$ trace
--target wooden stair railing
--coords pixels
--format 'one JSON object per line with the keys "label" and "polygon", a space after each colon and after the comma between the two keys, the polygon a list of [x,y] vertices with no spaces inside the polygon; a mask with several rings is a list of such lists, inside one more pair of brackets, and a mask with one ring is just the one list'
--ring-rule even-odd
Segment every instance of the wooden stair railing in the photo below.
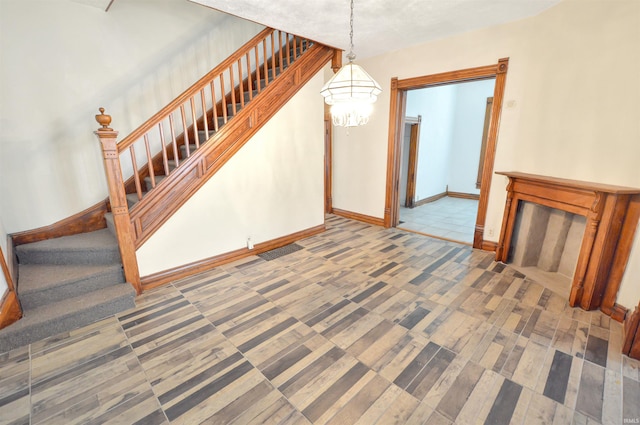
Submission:
{"label": "wooden stair railing", "polygon": [[135,253],[137,249],[225,163],[311,78],[328,62],[337,56],[334,49],[282,31],[266,28],[120,142],[116,143],[117,133],[110,128],[111,117],[105,114],[101,107],[96,119],[102,126],[96,133],[101,141],[113,216],[127,280],[141,293],[142,289]]}

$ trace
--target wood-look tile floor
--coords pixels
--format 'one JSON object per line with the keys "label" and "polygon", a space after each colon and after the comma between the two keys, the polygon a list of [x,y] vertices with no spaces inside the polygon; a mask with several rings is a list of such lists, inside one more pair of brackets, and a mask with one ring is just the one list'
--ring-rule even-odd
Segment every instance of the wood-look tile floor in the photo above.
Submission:
{"label": "wood-look tile floor", "polygon": [[622,328],[602,313],[571,309],[563,298],[505,265],[492,262],[492,255],[460,245],[394,229],[385,229],[331,216],[325,233],[298,242],[304,248],[268,262],[256,256],[153,290],[139,297],[135,309],[67,334],[60,335],[0,355],[0,424],[91,424],[95,423],[138,424],[381,424],[617,424],[640,422],[640,363],[621,355]]}

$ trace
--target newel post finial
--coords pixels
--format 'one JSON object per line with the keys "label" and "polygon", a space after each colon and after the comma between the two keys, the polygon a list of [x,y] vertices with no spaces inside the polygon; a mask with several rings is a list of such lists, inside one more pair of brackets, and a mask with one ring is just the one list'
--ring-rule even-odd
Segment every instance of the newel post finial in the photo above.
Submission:
{"label": "newel post finial", "polygon": [[114,130],[108,126],[111,122],[112,118],[110,115],[104,114],[105,109],[102,107],[99,108],[100,114],[95,116],[96,121],[97,121],[102,127],[97,130],[100,131],[112,131]]}

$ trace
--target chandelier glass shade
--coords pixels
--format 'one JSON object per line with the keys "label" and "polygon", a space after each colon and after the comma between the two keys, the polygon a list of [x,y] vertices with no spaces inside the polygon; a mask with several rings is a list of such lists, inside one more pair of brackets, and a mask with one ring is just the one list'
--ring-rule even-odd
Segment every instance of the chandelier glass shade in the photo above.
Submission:
{"label": "chandelier glass shade", "polygon": [[382,91],[380,85],[360,66],[353,63],[355,56],[353,52],[353,0],[351,0],[351,19],[350,23],[351,29],[350,36],[351,50],[347,56],[349,63],[343,66],[323,87],[320,92],[324,99],[326,104],[331,105],[331,112],[333,124],[337,126],[352,127],[366,124],[373,109],[372,105]]}

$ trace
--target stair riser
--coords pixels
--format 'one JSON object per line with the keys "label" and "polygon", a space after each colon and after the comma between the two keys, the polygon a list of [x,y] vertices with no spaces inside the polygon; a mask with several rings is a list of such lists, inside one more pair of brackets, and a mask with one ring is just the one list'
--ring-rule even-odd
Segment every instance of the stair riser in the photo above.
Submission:
{"label": "stair riser", "polygon": [[119,263],[121,260],[117,246],[110,249],[92,250],[69,250],[41,251],[37,250],[21,251],[19,246],[16,250],[19,264],[51,264],[56,265],[79,264],[97,264],[95,265]]}
{"label": "stair riser", "polygon": [[70,298],[81,295],[116,284],[122,284],[126,281],[124,275],[121,269],[110,269],[98,274],[81,279],[68,281],[60,285],[43,290],[31,293],[19,293],[19,298],[23,308],[26,311]]}

